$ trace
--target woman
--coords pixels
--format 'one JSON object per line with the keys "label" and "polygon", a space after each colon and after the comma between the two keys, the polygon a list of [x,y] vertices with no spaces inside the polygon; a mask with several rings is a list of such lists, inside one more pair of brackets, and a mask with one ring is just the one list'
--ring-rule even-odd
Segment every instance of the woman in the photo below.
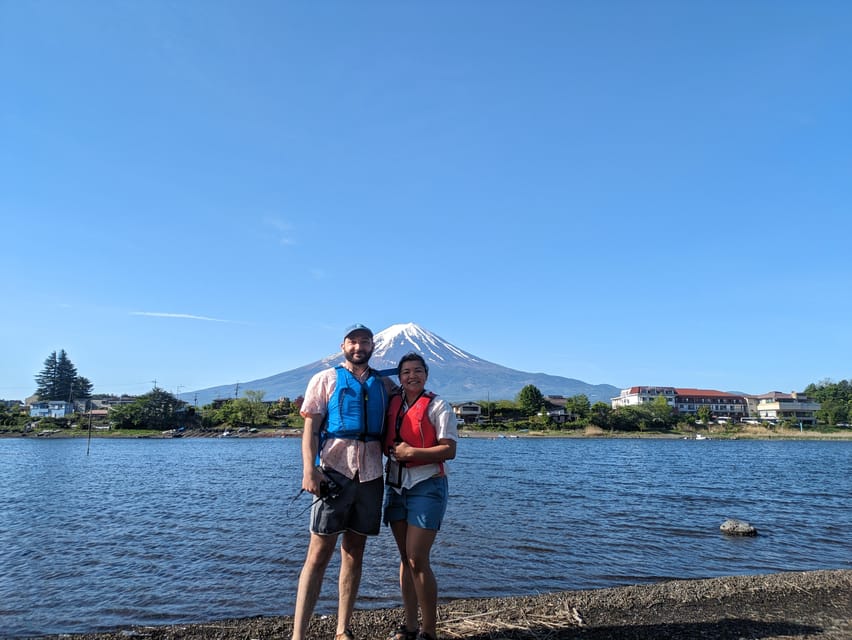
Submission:
{"label": "woman", "polygon": [[[391,527],[401,557],[399,577],[405,616],[403,624],[390,635],[390,640],[436,640],[437,583],[430,565],[430,551],[446,510],[448,487],[444,462],[454,458],[456,453],[457,421],[449,403],[425,390],[429,367],[418,353],[408,353],[399,361],[397,371],[402,393],[392,397],[389,404],[385,450],[387,456],[384,522]],[[422,624],[418,633],[418,608]]]}

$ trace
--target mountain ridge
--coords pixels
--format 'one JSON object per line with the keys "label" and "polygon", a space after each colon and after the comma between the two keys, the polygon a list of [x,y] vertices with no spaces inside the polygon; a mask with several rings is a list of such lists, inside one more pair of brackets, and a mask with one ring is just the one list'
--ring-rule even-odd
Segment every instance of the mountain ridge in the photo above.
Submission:
{"label": "mountain ridge", "polygon": [[[515,370],[477,357],[413,322],[390,325],[374,335],[375,348],[369,364],[376,370],[393,369],[404,354],[413,351],[421,354],[429,366],[428,388],[451,402],[491,400],[513,400],[524,386],[533,384],[545,395],[573,396],[581,393],[587,395],[592,403],[600,400],[607,402],[619,394],[620,388],[606,384],[592,384],[573,378]],[[294,399],[303,394],[311,376],[324,369],[335,366],[343,361],[342,353],[338,352],[298,368],[240,384],[238,389],[264,391],[266,400],[285,396]],[[180,394],[182,399],[197,401],[200,406],[219,398],[231,397],[236,387],[232,384],[210,387]]]}

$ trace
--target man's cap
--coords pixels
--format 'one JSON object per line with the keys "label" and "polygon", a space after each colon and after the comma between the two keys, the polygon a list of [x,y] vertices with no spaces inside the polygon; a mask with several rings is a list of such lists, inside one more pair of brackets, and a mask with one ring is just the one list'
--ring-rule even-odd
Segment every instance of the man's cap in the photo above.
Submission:
{"label": "man's cap", "polygon": [[362,324],[355,324],[346,328],[344,336],[344,340],[348,337],[353,333],[357,331],[363,331],[368,333],[371,338],[373,337],[373,332],[369,328]]}

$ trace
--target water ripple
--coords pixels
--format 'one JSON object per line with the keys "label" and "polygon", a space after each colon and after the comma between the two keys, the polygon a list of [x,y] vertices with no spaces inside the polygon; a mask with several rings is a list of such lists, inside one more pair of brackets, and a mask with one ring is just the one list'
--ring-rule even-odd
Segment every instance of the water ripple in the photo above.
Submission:
{"label": "water ripple", "polygon": [[[852,567],[852,516],[848,507],[852,491],[849,473],[852,443],[716,441],[466,439],[459,443],[459,458],[451,463],[450,505],[432,557],[443,598],[500,596],[730,574]],[[95,441],[88,457],[80,440],[0,440],[0,554],[0,630],[9,637],[106,630],[134,624],[161,624],[292,613],[296,582],[306,551],[307,527],[307,497],[292,503],[301,478],[299,442],[293,439],[155,441],[151,440]],[[368,545],[359,606],[398,606],[396,549],[391,536],[385,531]],[[729,538],[719,533],[719,523],[731,516],[751,521],[761,532],[756,538]],[[335,610],[334,576],[340,566],[334,557],[317,611],[324,614]]]}

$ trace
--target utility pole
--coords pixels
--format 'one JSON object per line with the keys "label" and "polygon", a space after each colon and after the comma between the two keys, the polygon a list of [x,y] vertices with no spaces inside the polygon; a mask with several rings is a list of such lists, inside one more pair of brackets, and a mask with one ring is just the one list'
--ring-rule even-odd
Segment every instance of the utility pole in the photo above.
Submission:
{"label": "utility pole", "polygon": [[235,399],[239,398],[238,397],[239,388],[240,384],[238,383],[236,383],[235,388]]}

